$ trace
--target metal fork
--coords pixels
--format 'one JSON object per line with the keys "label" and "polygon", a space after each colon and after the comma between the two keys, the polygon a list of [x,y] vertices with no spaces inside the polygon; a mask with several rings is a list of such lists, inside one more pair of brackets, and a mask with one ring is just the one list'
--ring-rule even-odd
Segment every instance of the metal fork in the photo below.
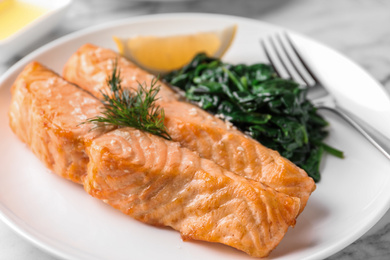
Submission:
{"label": "metal fork", "polygon": [[263,38],[261,42],[262,47],[270,63],[279,77],[291,79],[297,82],[305,85],[309,87],[308,97],[318,109],[324,109],[333,113],[339,116],[351,125],[358,131],[381,152],[390,160],[390,140],[382,134],[371,127],[366,123],[356,117],[349,112],[338,105],[336,101],[328,92],[324,86],[308,65],[288,34],[286,33],[282,33]]}

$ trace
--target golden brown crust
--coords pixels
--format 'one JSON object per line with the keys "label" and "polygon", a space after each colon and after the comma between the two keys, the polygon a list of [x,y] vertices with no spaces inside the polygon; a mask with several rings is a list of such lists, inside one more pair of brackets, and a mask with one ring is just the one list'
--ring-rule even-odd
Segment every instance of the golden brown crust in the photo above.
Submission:
{"label": "golden brown crust", "polygon": [[[312,178],[308,177],[307,173],[286,159],[282,157],[275,151],[270,150],[251,138],[233,128],[221,120],[209,114],[196,106],[185,102],[181,102],[168,86],[160,82],[161,87],[159,105],[165,110],[165,124],[173,140],[179,142],[184,147],[197,152],[202,157],[212,160],[221,166],[239,175],[262,182],[279,191],[301,199],[301,213],[304,209],[311,193],[315,190],[315,184]],[[113,61],[117,59],[123,81],[122,86],[128,88],[137,88],[137,82],[150,82],[152,76],[113,51],[95,46],[88,43],[79,49],[68,61],[64,68],[63,77],[98,96],[100,95],[100,89],[105,88],[105,80],[103,76],[111,73]]]}
{"label": "golden brown crust", "polygon": [[[19,75],[12,88],[12,102],[9,114],[11,127],[20,139],[29,145],[33,152],[54,172],[63,177],[82,184],[87,192],[136,219],[149,224],[159,226],[169,226],[179,231],[184,239],[193,239],[226,244],[256,257],[265,257],[278,245],[290,226],[294,225],[301,206],[301,200],[277,191],[259,182],[238,175],[184,147],[180,143],[171,141],[131,128],[112,129],[104,128],[99,131],[90,131],[91,125],[80,125],[81,121],[99,114],[100,102],[75,86],[68,83],[49,70],[37,63],[32,63]],[[291,171],[283,162],[281,173]],[[232,143],[235,136],[226,136],[227,140]],[[268,170],[263,167],[262,171]]]}
{"label": "golden brown crust", "polygon": [[88,150],[88,154],[91,159],[85,183],[85,188],[91,195],[100,199],[127,214],[143,222],[158,226],[169,226],[180,232],[184,240],[194,239],[221,243],[234,247],[247,253],[252,256],[261,257],[267,256],[279,243],[287,231],[289,226],[293,226],[300,207],[300,200],[278,192],[258,182],[241,177],[228,171],[209,160],[203,159],[190,150],[183,148],[177,143],[171,142],[156,136],[130,128],[123,128],[107,133],[94,140]]}
{"label": "golden brown crust", "polygon": [[86,166],[89,160],[85,152],[84,141],[85,137],[90,130],[90,126],[85,125],[79,126],[85,116],[93,116],[99,113],[98,108],[99,104],[97,100],[66,81],[53,72],[36,62],[34,62],[25,67],[14,83],[11,89],[12,95],[11,105],[9,111],[10,127],[19,138],[29,146],[34,153],[46,166],[57,174],[65,178],[78,183],[82,182],[82,177],[86,172]]}

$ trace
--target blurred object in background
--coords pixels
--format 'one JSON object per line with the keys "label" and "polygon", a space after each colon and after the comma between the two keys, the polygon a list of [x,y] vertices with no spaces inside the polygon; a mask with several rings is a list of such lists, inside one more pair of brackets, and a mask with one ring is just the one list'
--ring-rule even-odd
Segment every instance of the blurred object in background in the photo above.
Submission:
{"label": "blurred object in background", "polygon": [[0,62],[4,62],[6,61],[15,55],[29,48],[33,48],[33,43],[37,41],[46,34],[58,24],[65,13],[72,0],[58,0],[54,1],[46,0],[0,0]]}

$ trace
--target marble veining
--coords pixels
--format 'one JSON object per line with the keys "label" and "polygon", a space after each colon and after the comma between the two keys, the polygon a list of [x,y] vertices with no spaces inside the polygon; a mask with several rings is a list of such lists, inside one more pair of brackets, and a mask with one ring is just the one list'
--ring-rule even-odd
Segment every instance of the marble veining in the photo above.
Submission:
{"label": "marble veining", "polygon": [[344,260],[367,259],[389,259],[390,231],[390,223],[387,223],[383,228],[372,234],[367,235],[351,244],[350,246],[332,256],[327,259],[329,260]]}
{"label": "marble veining", "polygon": [[[151,1],[99,0],[90,1],[86,0],[75,0],[68,12],[66,18],[57,29],[45,37],[39,42],[11,60],[0,65],[0,75],[31,50],[69,33],[94,25],[127,17],[158,13],[193,12],[221,13],[252,18],[282,26],[304,34],[326,44],[344,54],[364,68],[390,92],[390,1],[386,0],[264,0],[247,0],[243,1],[231,0],[198,0],[188,1],[172,0],[168,1],[158,0]],[[390,212],[387,212],[381,220],[363,236],[352,244],[339,252],[328,258],[328,260],[357,260],[373,259],[380,260],[390,259]],[[0,221],[0,260],[6,259],[20,260],[25,259],[38,260],[54,260],[58,258],[52,256],[34,246],[20,237],[5,224]]]}

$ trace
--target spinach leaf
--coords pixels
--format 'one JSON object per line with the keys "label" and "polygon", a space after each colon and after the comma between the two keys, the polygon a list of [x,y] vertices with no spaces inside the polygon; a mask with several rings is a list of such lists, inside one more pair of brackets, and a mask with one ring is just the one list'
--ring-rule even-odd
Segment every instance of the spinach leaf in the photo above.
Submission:
{"label": "spinach leaf", "polygon": [[201,53],[196,56],[189,64],[180,69],[165,75],[164,80],[171,84],[185,91],[187,99],[196,103],[204,109],[212,113],[221,115],[243,132],[250,135],[264,145],[279,152],[283,156],[290,160],[305,170],[317,183],[320,179],[320,163],[324,151],[341,158],[344,153],[323,143],[327,135],[326,128],[328,124],[317,112],[316,108],[307,99],[307,89],[295,82],[277,77],[270,65],[260,63],[251,65],[240,64],[236,65],[225,63],[218,59],[209,57]]}

